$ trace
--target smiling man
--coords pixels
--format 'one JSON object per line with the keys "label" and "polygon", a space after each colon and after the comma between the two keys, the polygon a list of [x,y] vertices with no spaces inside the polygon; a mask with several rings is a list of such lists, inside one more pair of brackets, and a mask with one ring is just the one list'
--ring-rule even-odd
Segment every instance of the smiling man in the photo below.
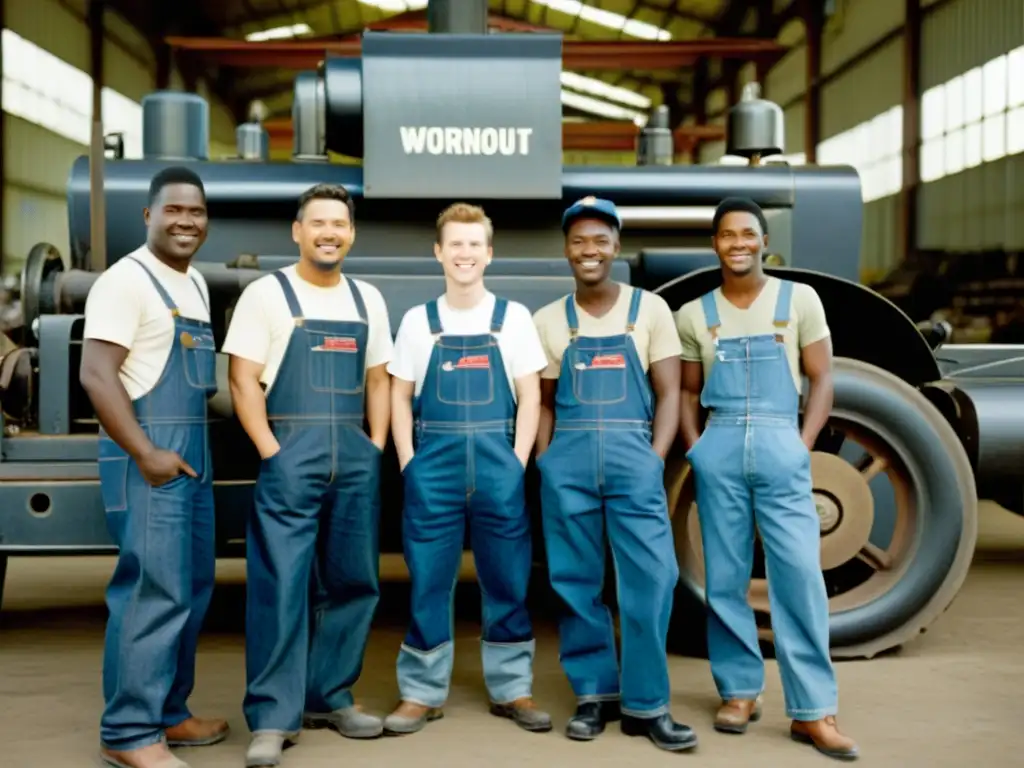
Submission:
{"label": "smiling man", "polygon": [[451,609],[467,526],[483,599],[482,664],[492,714],[511,719],[527,731],[550,731],[551,718],[535,706],[532,697],[532,666],[535,644],[525,603],[532,561],[530,524],[525,502],[524,475],[537,433],[540,405],[539,373],[548,362],[527,308],[494,295],[485,288],[484,273],[492,258],[493,225],[480,207],[459,203],[448,208],[438,217],[435,254],[444,271],[446,290],[441,298],[408,310],[400,326],[389,370],[394,377],[392,393],[392,433],[404,478],[405,500],[403,524],[404,555],[412,581],[412,623],[399,654],[397,669],[401,703],[383,722],[388,733],[405,734],[420,731],[428,721],[438,719],[449,692],[454,656]]}
{"label": "smiling man", "polygon": [[[663,750],[680,751],[697,746],[693,730],[671,719],[666,640],[678,570],[663,481],[664,459],[677,434],[681,349],[670,309],[661,297],[611,280],[611,267],[620,250],[621,220],[613,202],[587,197],[564,212],[565,252],[577,286],[574,293],[537,311],[535,318],[549,363],[542,375],[542,414],[537,443],[545,537],[551,583],[567,607],[560,624],[560,657],[579,704],[565,731],[570,739],[591,740],[602,734],[608,721],[620,719],[623,734],[646,737]],[[621,678],[610,613],[601,600],[605,579],[605,531],[613,553],[622,639]]]}
{"label": "smiling man", "polygon": [[216,391],[214,342],[210,324],[208,289],[201,274],[190,263],[206,238],[208,221],[204,186],[193,170],[170,166],[153,177],[143,215],[147,229],[146,244],[119,260],[97,278],[87,298],[80,379],[99,419],[99,479],[108,528],[120,554],[107,592],[108,618],[103,670],[103,689],[106,706],[101,723],[102,759],[109,765],[136,768],[185,768],[167,747],[216,744],[227,736],[227,721],[192,718],[186,702],[193,688],[197,641],[214,585],[214,511],[207,422],[207,398]]}
{"label": "smiling man", "polygon": [[[764,548],[776,651],[793,739],[811,744],[827,756],[847,760],[857,758],[857,745],[838,730],[835,719],[838,703],[837,685],[829,654],[829,607],[820,564],[820,526],[811,487],[810,452],[829,415],[833,399],[831,338],[822,303],[812,287],[767,276],[761,263],[768,240],[767,220],[753,200],[732,197],[721,202],[714,215],[712,244],[721,262],[722,286],[681,308],[676,316],[683,349],[681,428],[696,479],[696,493],[705,563],[709,658],[722,703],[715,720],[716,731],[740,734],[759,716],[765,675],[755,618],[747,598],[752,569],[756,526]],[[799,423],[801,370],[810,381],[802,428]],[[710,413],[702,434],[698,413],[702,404]]]}
{"label": "smiling man", "polygon": [[246,664],[248,685],[243,709],[253,737],[247,756],[248,767],[279,765],[284,745],[296,739],[301,727],[330,727],[349,738],[372,738],[382,734],[382,720],[355,707],[351,690],[359,676],[379,592],[379,468],[390,419],[390,384],[386,366],[391,358],[392,342],[387,309],[379,290],[364,282],[342,276],[342,262],[355,240],[354,203],[344,187],[321,184],[302,194],[291,232],[301,254],[297,264],[254,281],[241,294],[222,350],[231,355],[230,382],[235,413],[263,459],[256,484],[254,513],[249,520],[247,550]]}

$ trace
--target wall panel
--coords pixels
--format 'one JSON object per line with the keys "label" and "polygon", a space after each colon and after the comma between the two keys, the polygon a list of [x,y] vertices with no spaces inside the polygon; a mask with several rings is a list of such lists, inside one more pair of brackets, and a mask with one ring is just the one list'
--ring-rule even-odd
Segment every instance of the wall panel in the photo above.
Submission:
{"label": "wall panel", "polygon": [[902,80],[900,76],[903,51],[903,39],[899,38],[879,49],[868,58],[857,63],[822,87],[821,100],[821,121],[822,139],[828,138],[854,127],[901,103],[902,99]]}
{"label": "wall panel", "polygon": [[[981,98],[972,107],[967,104],[980,90],[984,96],[1000,81],[989,77],[984,65],[1024,45],[1024,2],[1020,0],[951,0],[935,5],[925,17],[922,30],[922,88],[926,93],[923,106],[935,95],[936,110],[922,124],[926,144],[922,151],[922,176],[929,180],[919,188],[918,242],[922,248],[948,251],[1024,250],[1024,154],[1000,157],[989,149],[985,124],[976,122],[981,118]],[[1007,81],[1012,84],[1024,81],[1024,56],[1008,64]],[[932,125],[944,135],[936,139],[931,132]],[[999,123],[1004,119],[998,114],[988,119]],[[998,159],[984,160],[983,151]],[[965,131],[958,128],[965,120],[969,126]],[[1013,130],[1008,122],[1003,131]]]}

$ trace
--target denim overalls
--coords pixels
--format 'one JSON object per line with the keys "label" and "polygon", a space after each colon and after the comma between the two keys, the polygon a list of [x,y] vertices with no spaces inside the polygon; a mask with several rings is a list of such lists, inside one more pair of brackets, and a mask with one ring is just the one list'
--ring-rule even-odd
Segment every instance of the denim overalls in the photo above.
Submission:
{"label": "denim overalls", "polygon": [[634,288],[624,334],[607,337],[581,337],[573,295],[566,297],[565,306],[571,341],[563,356],[556,394],[554,438],[539,460],[544,528],[551,583],[568,608],[560,623],[560,659],[579,702],[620,699],[620,676],[611,617],[601,598],[605,575],[605,529],[613,552],[621,620],[621,706],[623,714],[649,719],[668,712],[671,697],[665,645],[678,572],[663,480],[664,462],[651,448],[654,397],[631,336],[636,323],[643,291]]}
{"label": "denim overalls", "polygon": [[799,398],[781,338],[790,322],[793,282],[782,281],[774,314],[775,334],[718,339],[720,320],[713,291],[701,298],[708,329],[716,346],[716,356],[701,395],[701,404],[710,411],[707,427],[687,457],[695,471],[697,501],[705,562],[709,653],[713,676],[722,699],[755,699],[764,689],[764,671],[753,611],[747,600],[753,557],[755,523],[764,545],[773,633],[789,718],[813,721],[837,712],[837,686],[829,654],[828,602],[820,566],[820,524],[812,496],[809,452],[802,441],[798,425]]}
{"label": "denim overalls", "polygon": [[303,713],[330,713],[353,705],[350,689],[358,679],[379,593],[379,472],[382,453],[364,432],[364,386],[368,325],[365,305],[355,282],[347,281],[360,319],[347,322],[305,318],[296,295],[285,273],[275,272],[295,322],[278,374],[267,395],[267,414],[281,449],[262,463],[256,486],[255,511],[249,520],[247,542],[246,665],[248,683],[243,708],[250,730],[294,734],[300,730]]}
{"label": "denim overalls", "polygon": [[482,658],[484,678],[492,704],[505,704],[531,695],[534,639],[525,603],[531,568],[532,544],[524,488],[524,468],[513,451],[516,408],[497,339],[504,322],[508,301],[497,297],[488,334],[471,335],[444,335],[436,301],[426,304],[428,322],[435,341],[425,380],[415,405],[416,452],[404,470],[405,501],[403,523],[404,551],[412,582],[412,623],[397,659],[398,680],[402,700],[439,708],[447,699],[454,658],[451,606],[458,575],[467,523],[482,596]]}
{"label": "denim overalls", "polygon": [[[216,392],[216,353],[211,323],[181,316],[177,306],[149,268],[134,258],[150,279],[174,320],[174,339],[166,364],[155,387],[132,403],[138,423],[155,447],[177,452],[198,474],[197,479],[182,473],[157,488],[147,484],[134,461],[101,429],[98,444],[100,486],[109,532],[119,548],[118,561],[105,595],[109,613],[104,650],[103,688],[106,705],[101,722],[101,740],[104,747],[122,752],[161,742],[164,729],[179,724],[191,716],[186,703],[194,684],[195,656],[199,633],[212,595],[215,571],[214,507],[207,420],[207,398]],[[206,304],[198,282],[194,285]]]}

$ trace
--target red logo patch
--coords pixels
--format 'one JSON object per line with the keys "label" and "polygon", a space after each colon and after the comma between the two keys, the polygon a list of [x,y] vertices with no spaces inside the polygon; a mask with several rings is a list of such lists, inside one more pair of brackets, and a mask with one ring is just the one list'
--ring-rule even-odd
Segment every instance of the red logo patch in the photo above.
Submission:
{"label": "red logo patch", "polygon": [[459,359],[455,366],[458,369],[489,369],[490,363],[488,355],[476,355],[472,356],[466,356]]}
{"label": "red logo patch", "polygon": [[608,354],[604,355],[598,355],[592,358],[590,365],[590,369],[617,369],[626,367],[626,363],[624,355],[620,354]]}
{"label": "red logo patch", "polygon": [[358,351],[358,346],[355,338],[347,337],[326,337],[321,345],[315,348],[317,351],[325,351],[353,353]]}

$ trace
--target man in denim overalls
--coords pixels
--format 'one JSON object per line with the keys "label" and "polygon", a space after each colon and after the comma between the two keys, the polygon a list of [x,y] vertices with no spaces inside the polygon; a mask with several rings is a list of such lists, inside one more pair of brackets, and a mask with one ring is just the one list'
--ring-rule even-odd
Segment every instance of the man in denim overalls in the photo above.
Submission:
{"label": "man in denim overalls", "polygon": [[[551,583],[567,608],[560,625],[560,657],[579,704],[565,731],[574,740],[594,740],[604,731],[606,722],[621,718],[623,734],[648,737],[659,748],[677,752],[697,746],[693,730],[671,719],[666,640],[678,570],[663,481],[664,457],[677,435],[680,345],[668,306],[661,297],[611,280],[611,266],[618,253],[621,221],[613,203],[588,196],[573,205],[562,215],[566,255],[576,283],[575,292],[537,311],[535,320],[550,361],[542,376],[542,410],[537,447],[544,529]],[[602,604],[606,557],[605,530],[614,558],[621,625],[621,676],[609,610]]]}
{"label": "man in denim overalls", "polygon": [[409,309],[400,325],[389,370],[394,376],[392,394],[392,432],[404,480],[403,548],[412,583],[411,624],[398,656],[397,670],[401,704],[383,723],[387,733],[412,734],[440,717],[449,692],[454,659],[451,611],[467,528],[482,596],[482,667],[492,715],[509,718],[528,732],[550,731],[551,717],[536,706],[532,697],[534,638],[526,602],[532,559],[530,520],[525,500],[525,469],[534,445],[540,410],[539,373],[548,363],[529,312],[523,305],[496,296],[486,289],[483,275],[492,257],[493,227],[481,208],[457,202],[438,217],[435,256],[443,267],[446,289],[442,298]]}
{"label": "man in denim overalls", "polygon": [[354,202],[345,187],[319,183],[301,196],[291,234],[299,249],[299,262],[249,283],[237,302],[222,350],[231,356],[230,381],[234,411],[262,458],[247,529],[246,688],[243,711],[252,734],[245,762],[249,768],[280,765],[284,748],[298,740],[301,729],[329,727],[347,738],[368,739],[382,735],[382,720],[357,706],[351,690],[359,678],[379,593],[379,471],[390,415],[390,383],[386,368],[393,348],[386,305],[378,288],[343,275],[342,264],[355,239]]}
{"label": "man in denim overalls", "polygon": [[207,399],[216,391],[215,352],[206,283],[190,262],[206,238],[208,220],[204,188],[194,171],[172,166],[153,176],[145,215],[147,243],[116,262],[96,280],[86,303],[84,338],[80,378],[99,418],[99,482],[109,530],[119,549],[118,562],[107,590],[108,619],[103,666],[103,692],[106,705],[101,722],[102,759],[107,765],[134,768],[188,768],[170,753],[167,747],[213,745],[228,736],[227,721],[193,718],[186,703],[193,688],[197,641],[213,590],[215,572],[213,478],[208,440]]}
{"label": "man in denim overalls", "polygon": [[[767,223],[759,207],[748,199],[727,199],[720,204],[713,219],[713,244],[722,266],[723,286],[682,307],[676,318],[683,348],[681,427],[696,480],[696,492],[705,561],[709,652],[713,676],[723,703],[716,716],[715,729],[728,733],[745,733],[749,722],[758,720],[765,674],[753,612],[747,600],[753,557],[755,523],[764,545],[775,642],[793,739],[811,744],[830,757],[848,760],[858,756],[855,742],[838,731],[835,720],[838,703],[837,685],[829,654],[829,607],[820,565],[820,525],[811,491],[810,452],[832,406],[831,341],[821,301],[811,287],[764,275],[761,255],[767,244]],[[800,368],[811,382],[801,431],[799,424]],[[698,420],[700,404],[711,412],[702,435]]]}

